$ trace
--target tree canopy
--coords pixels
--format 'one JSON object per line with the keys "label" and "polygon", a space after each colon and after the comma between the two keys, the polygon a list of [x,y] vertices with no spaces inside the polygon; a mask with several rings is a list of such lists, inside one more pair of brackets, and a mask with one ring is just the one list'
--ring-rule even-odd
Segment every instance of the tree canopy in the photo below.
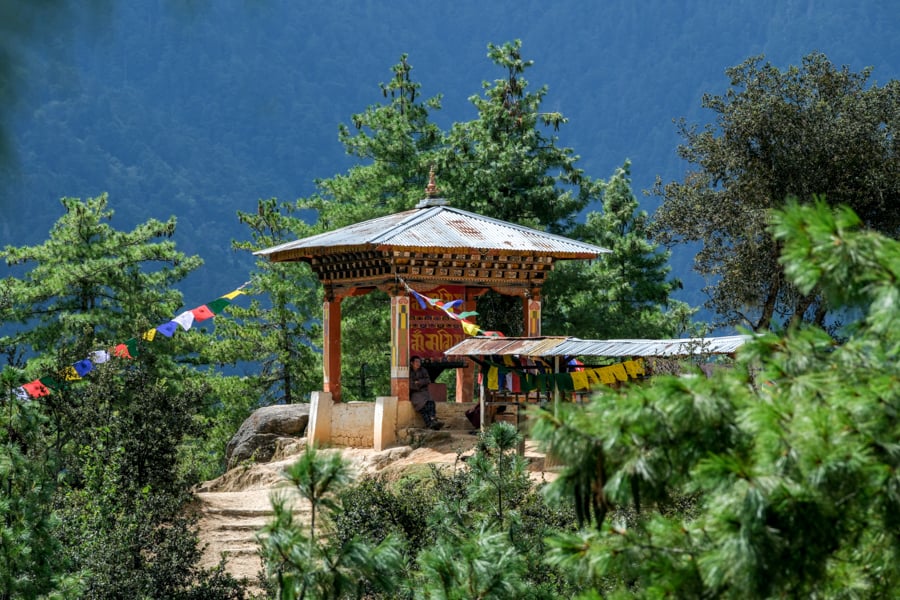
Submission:
{"label": "tree canopy", "polygon": [[666,243],[698,242],[702,245],[695,259],[695,269],[708,279],[709,305],[725,323],[764,329],[782,322],[807,321],[824,324],[830,308],[816,288],[802,293],[786,279],[778,260],[780,245],[768,235],[769,209],[781,207],[792,197],[806,204],[823,195],[831,205],[845,204],[853,208],[866,226],[895,238],[900,234],[900,145],[900,82],[891,81],[883,86],[869,85],[870,68],[855,74],[846,67],[837,68],[820,52],[805,56],[801,65],[780,70],[757,56],[726,71],[732,87],[723,95],[704,94],[701,105],[715,113],[716,121],[701,128],[681,121],[679,129],[685,141],[677,153],[693,166],[682,182],[657,183],[655,191],[664,201],[655,216],[658,239]]}
{"label": "tree canopy", "polygon": [[181,293],[169,288],[203,263],[199,257],[183,255],[169,239],[175,231],[176,219],[172,217],[164,222],[150,219],[129,232],[117,230],[108,224],[113,216],[106,194],[85,200],[62,198],[64,213],[51,229],[49,239],[39,245],[23,247],[7,246],[0,251],[0,260],[26,271],[22,277],[7,277],[2,284],[10,303],[0,306],[0,322],[18,325],[18,331],[0,338],[0,351],[7,354],[8,362],[21,359],[21,351],[52,352],[65,344],[122,341],[146,329],[146,325],[169,319],[182,302]]}
{"label": "tree canopy", "polygon": [[[659,376],[649,385],[600,392],[587,407],[538,414],[534,433],[566,466],[551,487],[551,495],[575,502],[585,527],[581,532],[554,537],[548,560],[567,569],[577,582],[615,597],[627,595],[652,596],[676,589],[679,597],[769,598],[776,597],[890,597],[900,581],[900,474],[896,439],[900,436],[898,370],[900,278],[900,243],[863,227],[864,222],[845,206],[832,211],[823,202],[802,206],[795,202],[772,214],[770,231],[782,249],[780,261],[788,281],[804,294],[818,288],[832,307],[859,309],[860,318],[848,326],[846,340],[840,343],[819,326],[797,324],[782,337],[771,332],[757,337],[741,348],[735,368],[717,370],[711,378]],[[632,519],[614,510],[622,507],[633,509]]]}
{"label": "tree canopy", "polygon": [[657,338],[676,337],[690,329],[693,312],[686,304],[670,299],[670,294],[681,286],[680,280],[669,279],[668,252],[661,251],[649,238],[650,219],[646,212],[638,210],[638,203],[631,189],[630,164],[626,163],[602,184],[602,210],[588,212],[583,223],[574,227],[573,236],[611,251],[594,261],[570,261],[558,265],[550,275],[544,289],[543,329],[556,335],[568,335],[590,339]]}

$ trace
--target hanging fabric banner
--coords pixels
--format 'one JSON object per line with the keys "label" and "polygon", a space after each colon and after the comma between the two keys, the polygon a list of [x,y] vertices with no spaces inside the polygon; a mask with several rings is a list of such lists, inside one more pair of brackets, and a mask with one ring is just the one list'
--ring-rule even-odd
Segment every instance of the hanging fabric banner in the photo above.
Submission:
{"label": "hanging fabric banner", "polygon": [[[213,301],[181,313],[170,321],[160,325],[141,334],[141,339],[150,342],[154,341],[157,332],[169,339],[174,335],[179,326],[187,332],[195,322],[200,322],[220,314],[234,297],[246,293],[242,290],[250,283],[248,282],[231,292]],[[91,352],[90,357],[83,359],[64,369],[60,375],[64,381],[78,381],[95,369],[95,365],[107,363],[113,358],[132,359],[138,357],[138,338],[131,338],[109,350],[98,350]],[[57,390],[61,387],[55,378],[46,376],[23,385],[13,390],[18,398],[39,398],[50,394],[51,390]]]}

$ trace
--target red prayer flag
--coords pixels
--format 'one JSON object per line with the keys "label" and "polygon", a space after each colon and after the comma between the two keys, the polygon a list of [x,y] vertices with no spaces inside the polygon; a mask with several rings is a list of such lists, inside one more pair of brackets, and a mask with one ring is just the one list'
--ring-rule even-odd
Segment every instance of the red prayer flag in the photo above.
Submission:
{"label": "red prayer flag", "polygon": [[22,386],[30,396],[36,398],[44,396],[49,395],[50,391],[39,379],[33,381]]}
{"label": "red prayer flag", "polygon": [[124,343],[121,343],[114,347],[113,355],[120,358],[134,358],[129,351],[128,346]]}
{"label": "red prayer flag", "polygon": [[205,305],[203,305],[191,310],[194,316],[194,321],[197,322],[205,320],[216,315]]}

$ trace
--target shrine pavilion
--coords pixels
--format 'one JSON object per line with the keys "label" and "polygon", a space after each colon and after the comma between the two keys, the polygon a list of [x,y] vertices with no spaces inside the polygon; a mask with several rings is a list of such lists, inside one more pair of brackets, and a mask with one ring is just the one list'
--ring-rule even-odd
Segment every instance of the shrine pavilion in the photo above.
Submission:
{"label": "shrine pavilion", "polygon": [[[409,364],[412,354],[435,362],[445,360],[444,352],[467,337],[459,322],[430,307],[422,308],[415,293],[444,301],[459,300],[457,312],[474,311],[477,298],[488,290],[521,299],[526,337],[541,335],[541,290],[556,261],[596,259],[608,249],[455,208],[439,196],[432,172],[425,196],[413,209],[373,219],[256,252],[274,262],[299,261],[308,263],[324,288],[323,319],[323,391],[317,399],[329,398],[336,406],[341,401],[341,302],[345,298],[380,290],[389,295],[391,316],[390,365],[391,384],[390,397],[376,399],[384,409],[399,403],[397,419],[387,419],[402,427],[409,402]],[[473,369],[459,368],[457,372],[457,402],[472,401]],[[320,402],[321,409],[331,410]]]}

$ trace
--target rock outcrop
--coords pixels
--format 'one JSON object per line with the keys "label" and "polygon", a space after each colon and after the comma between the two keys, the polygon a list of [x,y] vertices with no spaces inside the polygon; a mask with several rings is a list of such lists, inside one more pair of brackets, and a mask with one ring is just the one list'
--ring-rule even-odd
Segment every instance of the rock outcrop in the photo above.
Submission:
{"label": "rock outcrop", "polygon": [[226,447],[226,463],[229,470],[246,461],[269,462],[275,455],[278,447],[304,435],[309,419],[309,404],[291,404],[289,405],[276,405],[260,408],[247,418]]}

